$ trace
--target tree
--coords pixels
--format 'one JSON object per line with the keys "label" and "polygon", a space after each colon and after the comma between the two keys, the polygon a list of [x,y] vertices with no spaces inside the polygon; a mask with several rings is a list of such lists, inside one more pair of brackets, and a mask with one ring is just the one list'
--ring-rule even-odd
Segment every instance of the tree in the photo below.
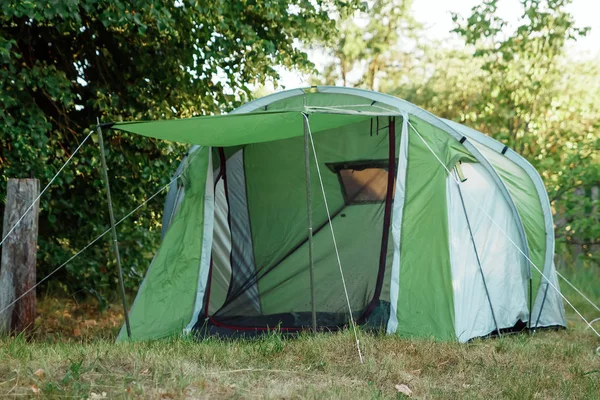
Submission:
{"label": "tree", "polygon": [[392,71],[406,68],[406,63],[413,59],[407,54],[413,50],[416,43],[416,30],[421,27],[414,19],[410,12],[412,0],[375,0],[367,3],[364,9],[341,15],[337,21],[338,31],[337,42],[327,47],[327,54],[331,60],[325,67],[321,78],[314,81],[318,84],[341,84],[345,86],[349,84],[374,90],[378,88],[379,82],[385,79],[386,75]]}
{"label": "tree", "polygon": [[[523,11],[519,26],[511,33],[507,23],[497,15],[497,0],[486,0],[481,4],[473,8],[471,16],[465,20],[453,16],[458,25],[455,31],[465,38],[467,44],[475,46],[474,57],[483,60],[482,69],[488,73],[486,77],[490,89],[481,101],[487,108],[478,113],[478,122],[500,139],[526,156],[542,173],[556,214],[558,238],[568,243],[578,244],[588,248],[600,239],[599,216],[597,209],[598,199],[593,200],[589,192],[600,180],[598,120],[600,114],[598,90],[590,91],[590,84],[598,88],[600,80],[599,69],[568,61],[565,56],[565,44],[586,34],[590,28],[577,28],[573,16],[565,9],[571,0],[520,0]],[[592,258],[591,252],[584,252],[584,256]]]}
{"label": "tree", "polygon": [[[104,121],[185,117],[221,112],[233,108],[251,95],[251,85],[277,79],[276,66],[311,68],[311,63],[295,41],[308,43],[328,36],[336,27],[328,15],[354,6],[354,2],[338,0],[239,1],[219,0],[210,1],[106,0],[31,1],[13,0],[0,4],[0,170],[2,177],[0,193],[5,194],[6,178],[34,175],[44,183],[57,171],[99,116]],[[106,229],[107,221],[96,147],[90,141],[75,157],[72,165],[63,172],[41,202],[39,253],[40,277],[44,275]],[[167,182],[184,150],[181,145],[134,137],[114,131],[108,133],[108,159],[117,217],[121,217]],[[158,199],[131,221],[119,227],[129,287],[137,285],[157,244],[162,202]],[[107,240],[70,264],[57,282],[70,290],[81,289],[98,293],[115,283],[114,265],[105,263],[109,250]]]}

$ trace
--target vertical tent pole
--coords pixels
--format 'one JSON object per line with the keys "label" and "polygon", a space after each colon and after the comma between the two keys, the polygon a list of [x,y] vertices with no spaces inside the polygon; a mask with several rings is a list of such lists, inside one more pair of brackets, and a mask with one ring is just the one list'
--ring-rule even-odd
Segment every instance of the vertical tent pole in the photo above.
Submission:
{"label": "vertical tent pole", "polygon": [[104,147],[102,132],[99,119],[97,119],[98,124],[97,129],[99,141],[102,165],[107,196],[108,207],[110,219],[113,242],[113,246],[116,258],[120,286],[126,327],[128,338],[131,339],[131,331],[128,313],[128,307],[125,292],[124,282],[118,245],[118,241],[113,210],[110,187]]}
{"label": "vertical tent pole", "polygon": [[[548,289],[550,285],[547,282],[546,284],[546,288],[544,292],[544,294],[538,315],[535,326],[533,329],[534,334],[535,332],[538,327],[541,316],[545,303],[547,296]],[[533,309],[531,309],[530,313],[533,313]]]}
{"label": "vertical tent pole", "polygon": [[307,116],[305,116],[304,121],[305,168],[306,186],[307,210],[308,247],[309,251],[310,275],[311,301],[312,315],[312,328],[315,334],[317,330],[316,319],[316,310],[314,284],[314,268],[313,245],[313,236],[312,213],[311,190],[310,165],[309,140],[307,121]]}
{"label": "vertical tent pole", "polygon": [[[531,263],[529,263],[529,305],[530,315],[528,321],[528,328],[531,329],[531,318],[533,311],[533,286],[531,268]],[[537,327],[537,321],[536,323],[536,327],[534,329],[538,328]],[[540,310],[540,316],[541,314],[541,308]],[[538,317],[538,323],[539,321],[539,315]],[[545,296],[544,299],[545,301]],[[543,307],[543,302],[542,305]]]}

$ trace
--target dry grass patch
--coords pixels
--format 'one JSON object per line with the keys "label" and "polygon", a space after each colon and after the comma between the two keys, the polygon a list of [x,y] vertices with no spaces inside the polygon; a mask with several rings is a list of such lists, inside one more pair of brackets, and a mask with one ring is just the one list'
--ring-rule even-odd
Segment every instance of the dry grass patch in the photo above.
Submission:
{"label": "dry grass patch", "polygon": [[[274,334],[260,340],[244,341],[227,341],[211,339],[200,342],[181,338],[149,342],[115,344],[114,340],[122,318],[117,305],[100,312],[93,300],[82,303],[46,298],[39,303],[39,317],[35,333],[31,337],[0,338],[0,398],[11,397],[166,399],[193,398],[289,398],[330,398],[337,399],[360,398],[386,399],[403,398],[395,386],[403,383],[411,389],[413,398],[450,399],[600,399],[600,357],[593,352],[600,343],[590,330],[586,330],[574,314],[569,314],[569,330],[540,331],[534,335],[524,333],[493,339],[477,340],[468,344],[448,343],[360,333],[365,365],[359,364],[353,334],[349,332],[313,335],[307,334],[291,339]],[[589,276],[577,284],[596,298],[600,299],[600,285]],[[589,318],[597,312],[580,301],[577,305]],[[569,298],[577,298],[566,289]]]}
{"label": "dry grass patch", "polygon": [[394,385],[405,384],[413,391],[414,398],[506,398],[511,399],[544,398],[600,398],[600,359],[593,351],[598,344],[590,332],[573,329],[566,331],[543,331],[533,336],[522,334],[496,339],[480,340],[465,345],[424,340],[410,340],[360,333],[366,364],[359,365],[351,332],[301,336],[292,340],[276,335],[253,341],[224,341],[212,339],[201,342],[179,339],[141,343],[115,343],[104,339],[93,341],[79,340],[51,343],[38,339],[29,342],[22,338],[7,338],[0,341],[0,396],[37,396],[96,398],[104,396],[108,398],[323,398],[401,398]]}

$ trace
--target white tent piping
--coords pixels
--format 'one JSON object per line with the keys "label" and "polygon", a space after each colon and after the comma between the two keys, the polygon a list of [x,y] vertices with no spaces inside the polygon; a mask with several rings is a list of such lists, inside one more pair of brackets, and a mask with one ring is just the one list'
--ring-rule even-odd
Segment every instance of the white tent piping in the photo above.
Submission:
{"label": "white tent piping", "polygon": [[400,270],[401,244],[401,227],[403,219],[403,214],[405,198],[405,191],[407,167],[408,155],[408,143],[409,139],[408,132],[408,114],[403,112],[402,119],[402,127],[398,155],[398,164],[395,195],[392,216],[392,237],[394,248],[390,285],[390,315],[387,326],[387,333],[391,334],[396,332],[398,324],[397,314],[397,310],[399,294]]}
{"label": "white tent piping", "polygon": [[215,200],[214,191],[212,156],[211,148],[208,148],[207,173],[205,184],[203,226],[203,233],[201,249],[201,258],[199,268],[198,281],[194,304],[194,307],[190,321],[184,330],[184,334],[189,334],[196,323],[203,307],[203,301],[209,274],[212,251]]}

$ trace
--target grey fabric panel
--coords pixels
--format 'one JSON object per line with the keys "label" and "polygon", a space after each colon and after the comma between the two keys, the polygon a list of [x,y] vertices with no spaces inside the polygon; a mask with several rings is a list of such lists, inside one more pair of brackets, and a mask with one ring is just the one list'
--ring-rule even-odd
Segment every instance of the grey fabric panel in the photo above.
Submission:
{"label": "grey fabric panel", "polygon": [[[166,198],[163,213],[161,235],[161,239],[163,239],[170,224],[183,197],[183,185],[180,184],[179,179],[177,179],[170,184]],[[185,163],[186,156],[179,165],[175,173],[171,179],[180,174],[183,170]]]}
{"label": "grey fabric panel", "polygon": [[[240,150],[227,160],[226,169],[226,179],[229,204],[232,251],[231,257],[233,274],[230,285],[229,294],[237,294],[240,287],[251,279],[256,273],[253,247],[247,201],[246,184],[244,164],[244,151]],[[262,314],[258,288],[255,282],[251,287],[244,290],[232,299],[228,298],[225,308],[217,313],[226,313],[228,309],[235,309],[237,313],[249,316]]]}
{"label": "grey fabric panel", "polygon": [[231,279],[231,233],[229,227],[228,218],[229,210],[225,193],[223,180],[219,178],[215,188],[215,209],[214,230],[212,248],[212,269],[211,282],[210,301],[208,311],[209,315],[213,315],[223,305]]}
{"label": "grey fabric panel", "polygon": [[[492,138],[481,133],[473,129],[449,120],[444,120],[450,125],[458,129],[466,136],[494,151],[501,154],[504,150],[504,156],[525,171],[533,182],[537,192],[544,215],[546,235],[546,248],[545,259],[543,269],[543,275],[553,282],[556,277],[556,273],[553,260],[555,244],[554,241],[554,226],[551,208],[546,189],[540,175],[534,167],[523,157],[510,148],[505,150],[505,146]],[[554,325],[558,325],[567,326],[564,305],[559,293],[552,287],[548,293],[551,298],[544,300],[545,285],[546,279],[542,278],[540,289],[535,300],[531,323],[533,325],[538,317],[542,301],[544,301],[544,309],[540,322],[541,327],[544,322],[547,326]],[[556,286],[558,289],[558,281]],[[549,313],[548,317],[545,313]]]}

